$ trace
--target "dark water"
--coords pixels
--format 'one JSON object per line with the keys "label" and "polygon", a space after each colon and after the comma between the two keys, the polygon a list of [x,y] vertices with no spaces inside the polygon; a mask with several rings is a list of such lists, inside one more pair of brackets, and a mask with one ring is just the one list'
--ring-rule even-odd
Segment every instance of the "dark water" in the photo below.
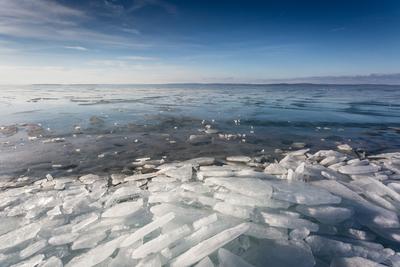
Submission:
{"label": "dark water", "polygon": [[[400,86],[364,85],[339,86],[335,85],[78,85],[72,86],[50,85],[28,86],[0,86],[0,126],[8,126],[0,131],[0,174],[40,176],[49,172],[54,174],[119,171],[136,158],[146,156],[157,158],[165,157],[169,160],[187,159],[199,156],[213,156],[220,157],[230,154],[269,155],[270,159],[279,158],[279,154],[274,153],[275,149],[294,149],[300,141],[313,150],[333,148],[340,143],[346,143],[357,149],[371,153],[400,150]],[[223,134],[235,135],[228,140],[216,134],[204,134],[207,125]],[[193,143],[187,141],[190,135],[205,135],[200,141]],[[47,142],[52,138],[65,138],[57,142]]]}

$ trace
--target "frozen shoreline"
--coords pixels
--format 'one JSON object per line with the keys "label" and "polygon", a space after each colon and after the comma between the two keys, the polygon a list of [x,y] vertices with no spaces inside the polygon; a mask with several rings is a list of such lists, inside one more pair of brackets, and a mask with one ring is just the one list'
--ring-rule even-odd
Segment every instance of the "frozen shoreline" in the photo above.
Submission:
{"label": "frozen shoreline", "polygon": [[[50,175],[31,184],[28,178],[0,180],[0,266],[9,266],[220,266],[333,266],[400,266],[400,224],[398,216],[400,208],[400,153],[387,153],[360,159],[345,151],[322,150],[310,155],[308,149],[287,152],[283,159],[275,163],[267,163],[263,157],[229,156],[223,161],[218,161],[213,158],[200,158],[179,162],[167,163],[163,160],[139,159],[131,164],[136,168],[133,176],[116,173],[106,177],[90,174],[79,177],[54,177]],[[340,149],[352,149],[344,146]]]}

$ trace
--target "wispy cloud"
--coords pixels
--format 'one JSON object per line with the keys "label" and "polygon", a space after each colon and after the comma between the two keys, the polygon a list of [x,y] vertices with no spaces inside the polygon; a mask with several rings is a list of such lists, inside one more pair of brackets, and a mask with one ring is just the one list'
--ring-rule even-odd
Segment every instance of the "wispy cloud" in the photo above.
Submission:
{"label": "wispy cloud", "polygon": [[[41,40],[62,41],[72,41],[84,43],[92,43],[115,46],[136,47],[149,46],[121,35],[117,33],[125,31],[122,27],[113,31],[105,32],[98,28],[89,27],[90,23],[97,23],[97,18],[92,16],[83,10],[74,8],[49,0],[0,0],[0,34],[11,37]],[[133,34],[135,29],[129,28]]]}
{"label": "wispy cloud", "polygon": [[176,14],[177,12],[177,7],[174,5],[167,2],[163,0],[137,0],[135,1],[134,1],[132,6],[127,9],[128,12],[133,12],[137,10],[139,10],[148,6],[157,6],[164,9],[166,11],[171,14]]}
{"label": "wispy cloud", "polygon": [[155,57],[138,56],[125,56],[120,58],[126,60],[139,61],[154,61],[159,59]]}
{"label": "wispy cloud", "polygon": [[65,46],[62,48],[68,49],[82,51],[88,51],[88,49],[84,47],[80,46]]}

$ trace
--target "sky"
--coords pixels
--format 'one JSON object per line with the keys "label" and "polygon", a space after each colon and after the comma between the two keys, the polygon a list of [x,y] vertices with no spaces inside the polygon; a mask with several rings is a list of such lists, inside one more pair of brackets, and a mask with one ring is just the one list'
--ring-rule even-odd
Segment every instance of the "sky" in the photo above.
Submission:
{"label": "sky", "polygon": [[326,76],[334,82],[342,80],[360,82],[371,79],[377,82],[391,80],[400,81],[400,0],[288,0],[272,1],[242,0],[33,0],[0,0],[0,84],[61,83],[161,83],[197,82],[212,83],[267,83],[271,81],[294,81],[311,82]]}

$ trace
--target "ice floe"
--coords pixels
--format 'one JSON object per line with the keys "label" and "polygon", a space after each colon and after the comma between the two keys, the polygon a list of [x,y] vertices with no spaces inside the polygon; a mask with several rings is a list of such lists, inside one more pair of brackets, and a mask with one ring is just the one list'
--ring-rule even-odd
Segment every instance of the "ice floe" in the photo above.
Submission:
{"label": "ice floe", "polygon": [[29,183],[30,177],[11,180],[0,184],[0,266],[194,266],[201,267],[224,266],[329,266],[333,267],[360,266],[400,266],[400,224],[398,215],[400,210],[400,153],[387,153],[359,159],[348,149],[340,148],[341,152],[330,150],[322,150],[312,154],[309,149],[286,152],[280,161],[267,162],[266,158],[253,158],[246,156],[229,156],[221,160],[210,158],[197,158],[180,162],[168,162],[146,158],[139,158],[131,164],[137,170],[131,174],[113,173],[108,177],[91,174],[76,177],[58,177],[54,175],[47,175]]}

